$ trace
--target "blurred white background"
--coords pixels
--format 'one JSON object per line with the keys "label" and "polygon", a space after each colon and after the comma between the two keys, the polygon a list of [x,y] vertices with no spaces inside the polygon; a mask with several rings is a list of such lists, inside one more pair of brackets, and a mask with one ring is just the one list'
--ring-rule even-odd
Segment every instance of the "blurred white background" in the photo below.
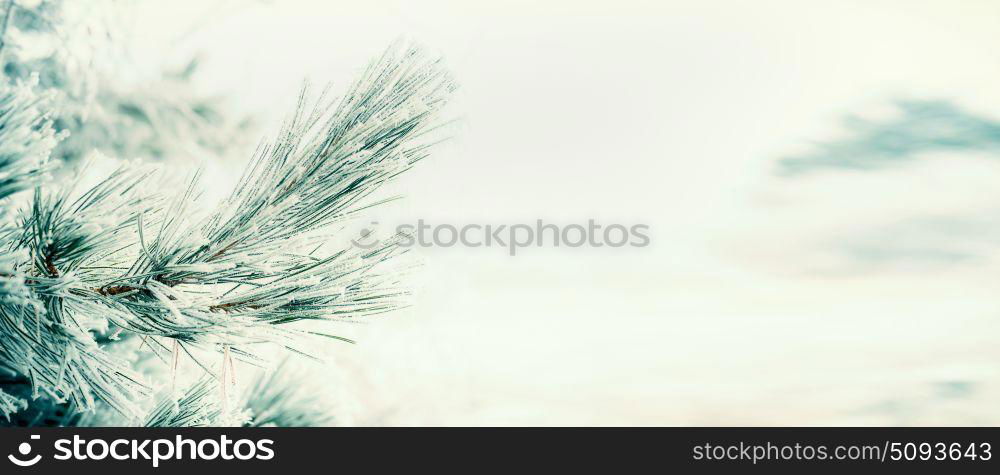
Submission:
{"label": "blurred white background", "polygon": [[[780,175],[779,160],[817,150],[816,143],[851,139],[840,119],[853,114],[874,121],[893,121],[893,100],[940,100],[979,117],[1000,118],[1000,5],[993,1],[614,1],[415,2],[377,1],[151,2],[136,6],[131,26],[140,64],[182,63],[195,52],[204,55],[197,86],[228,98],[234,113],[252,114],[270,132],[289,110],[304,77],[340,92],[362,67],[398,36],[414,39],[445,59],[461,89],[449,112],[460,121],[452,141],[382,194],[407,197],[372,214],[383,225],[408,222],[507,224],[523,222],[650,224],[652,245],[645,248],[528,248],[511,258],[503,248],[416,249],[425,263],[416,277],[416,306],[345,330],[360,343],[330,348],[339,371],[321,375],[341,409],[343,423],[367,425],[716,425],[1000,424],[1000,219],[1000,163],[994,150],[957,147],[919,150],[884,168],[857,170],[831,167],[793,176]],[[237,178],[238,158],[209,165],[214,190]]]}

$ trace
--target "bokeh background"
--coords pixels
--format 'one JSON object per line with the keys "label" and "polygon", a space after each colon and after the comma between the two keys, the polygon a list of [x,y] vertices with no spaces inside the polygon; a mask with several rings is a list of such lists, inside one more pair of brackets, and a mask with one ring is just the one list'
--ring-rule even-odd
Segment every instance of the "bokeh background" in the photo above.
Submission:
{"label": "bokeh background", "polygon": [[[120,80],[142,83],[143,73],[201,58],[193,87],[221,99],[232,117],[250,117],[261,137],[274,130],[289,110],[304,79],[339,92],[369,60],[400,36],[414,39],[445,59],[461,88],[450,109],[453,139],[382,194],[406,197],[367,216],[386,228],[420,219],[446,224],[587,223],[649,224],[652,244],[644,248],[528,248],[511,258],[503,248],[415,248],[424,266],[412,277],[417,292],[413,307],[341,330],[360,343],[330,347],[331,368],[301,363],[337,406],[339,423],[362,425],[993,425],[1000,423],[1000,157],[1000,4],[994,1],[528,1],[492,2],[375,0],[364,2],[288,1],[143,2],[129,5],[127,30],[134,69]],[[252,142],[230,155],[174,163],[179,170],[204,162],[212,189],[224,191],[252,150]]]}

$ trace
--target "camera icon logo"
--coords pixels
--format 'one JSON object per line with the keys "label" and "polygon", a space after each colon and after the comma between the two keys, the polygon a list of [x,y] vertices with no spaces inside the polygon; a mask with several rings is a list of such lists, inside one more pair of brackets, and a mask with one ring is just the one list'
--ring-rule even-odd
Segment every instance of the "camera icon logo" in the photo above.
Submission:
{"label": "camera icon logo", "polygon": [[[23,467],[28,467],[34,465],[42,458],[40,454],[37,454],[32,458],[25,460],[20,459],[13,454],[9,454],[8,458],[13,464]],[[32,447],[30,443],[26,442],[22,442],[18,447],[19,454],[26,457],[31,453]],[[31,435],[30,440],[39,440],[41,436],[37,435]]]}

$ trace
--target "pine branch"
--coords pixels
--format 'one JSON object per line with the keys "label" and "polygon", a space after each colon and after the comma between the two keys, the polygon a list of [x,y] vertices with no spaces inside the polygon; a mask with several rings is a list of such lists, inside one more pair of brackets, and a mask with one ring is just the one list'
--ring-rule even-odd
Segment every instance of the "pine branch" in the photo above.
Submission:
{"label": "pine branch", "polygon": [[144,420],[143,427],[204,427],[237,426],[242,424],[245,417],[239,414],[226,410],[225,405],[220,399],[217,387],[218,381],[207,376],[202,378],[187,388],[178,395],[169,395],[161,399]]}
{"label": "pine branch", "polygon": [[61,138],[54,130],[46,111],[51,95],[34,92],[38,79],[32,81],[12,84],[0,84],[0,200],[6,199],[14,194],[32,187],[41,180],[52,167],[48,160],[51,152]]}
{"label": "pine branch", "polygon": [[[144,238],[145,226],[139,227],[144,250],[128,275],[100,288],[107,304],[150,316],[150,310],[158,307],[173,318],[146,318],[140,327],[131,322],[115,322],[128,330],[196,342],[208,337],[234,344],[273,340],[283,332],[247,332],[263,324],[271,326],[306,319],[320,319],[380,313],[391,309],[405,293],[392,276],[380,275],[373,269],[400,251],[394,242],[372,251],[343,249],[321,259],[304,251],[329,240],[331,236],[309,234],[347,216],[358,201],[427,154],[427,145],[416,140],[433,125],[433,115],[453,88],[436,61],[426,61],[415,48],[394,49],[371,67],[329,115],[321,105],[306,113],[304,99],[280,135],[280,141],[259,151],[234,193],[217,211],[200,223],[189,227],[174,217],[193,207],[189,200],[195,181],[166,214],[154,238]],[[207,285],[225,292],[205,291]]]}
{"label": "pine branch", "polygon": [[[301,353],[303,339],[319,336],[351,341],[337,336],[288,326],[300,320],[333,320],[379,314],[397,308],[406,294],[397,274],[385,264],[402,251],[394,240],[373,251],[345,248],[320,256],[314,252],[333,238],[328,227],[361,209],[362,200],[427,154],[431,144],[426,137],[453,86],[438,61],[426,59],[415,47],[394,48],[373,64],[340,101],[331,106],[322,100],[310,110],[304,98],[274,144],[260,148],[233,194],[203,220],[187,219],[196,205],[197,177],[170,203],[144,191],[158,183],[149,169],[125,167],[80,193],[75,185],[51,190],[37,189],[17,228],[1,232],[0,283],[6,292],[0,306],[0,362],[32,381],[33,392],[82,411],[94,411],[102,403],[129,418],[143,414],[138,404],[152,392],[126,360],[100,347],[95,337],[111,329],[143,337],[156,352],[157,338],[174,339],[176,348],[226,349],[239,358],[252,361],[255,357],[244,346],[272,342]],[[212,419],[203,412],[203,392],[198,385],[177,403],[192,410],[159,412],[146,421],[157,424],[188,423]],[[276,404],[291,397],[286,392],[266,397]],[[288,415],[284,420],[306,420],[306,415]],[[260,411],[276,421],[278,412]]]}
{"label": "pine branch", "polygon": [[321,427],[333,425],[334,420],[333,411],[320,395],[314,392],[304,381],[304,374],[294,370],[285,360],[272,370],[258,377],[253,385],[247,390],[244,403],[251,416],[248,426],[257,427]]}

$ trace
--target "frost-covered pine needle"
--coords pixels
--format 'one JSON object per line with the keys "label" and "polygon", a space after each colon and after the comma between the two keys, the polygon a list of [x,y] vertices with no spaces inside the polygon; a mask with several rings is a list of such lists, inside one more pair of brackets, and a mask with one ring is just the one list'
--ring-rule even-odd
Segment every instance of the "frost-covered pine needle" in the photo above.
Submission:
{"label": "frost-covered pine needle", "polygon": [[304,372],[296,371],[286,360],[273,369],[260,375],[246,392],[244,404],[251,416],[247,425],[255,427],[320,427],[332,425],[335,419],[333,409],[321,394],[316,393],[314,387],[306,382]]}
{"label": "frost-covered pine needle", "polygon": [[207,376],[200,379],[179,394],[170,394],[162,398],[146,417],[142,425],[146,427],[201,427],[240,426],[247,420],[246,416],[237,412],[231,412],[226,409],[226,402],[216,390],[217,381]]}
{"label": "frost-covered pine needle", "polygon": [[37,183],[52,167],[49,157],[53,149],[62,137],[54,131],[47,109],[51,94],[37,91],[37,75],[27,82],[0,84],[0,201],[20,191],[29,189]]}

